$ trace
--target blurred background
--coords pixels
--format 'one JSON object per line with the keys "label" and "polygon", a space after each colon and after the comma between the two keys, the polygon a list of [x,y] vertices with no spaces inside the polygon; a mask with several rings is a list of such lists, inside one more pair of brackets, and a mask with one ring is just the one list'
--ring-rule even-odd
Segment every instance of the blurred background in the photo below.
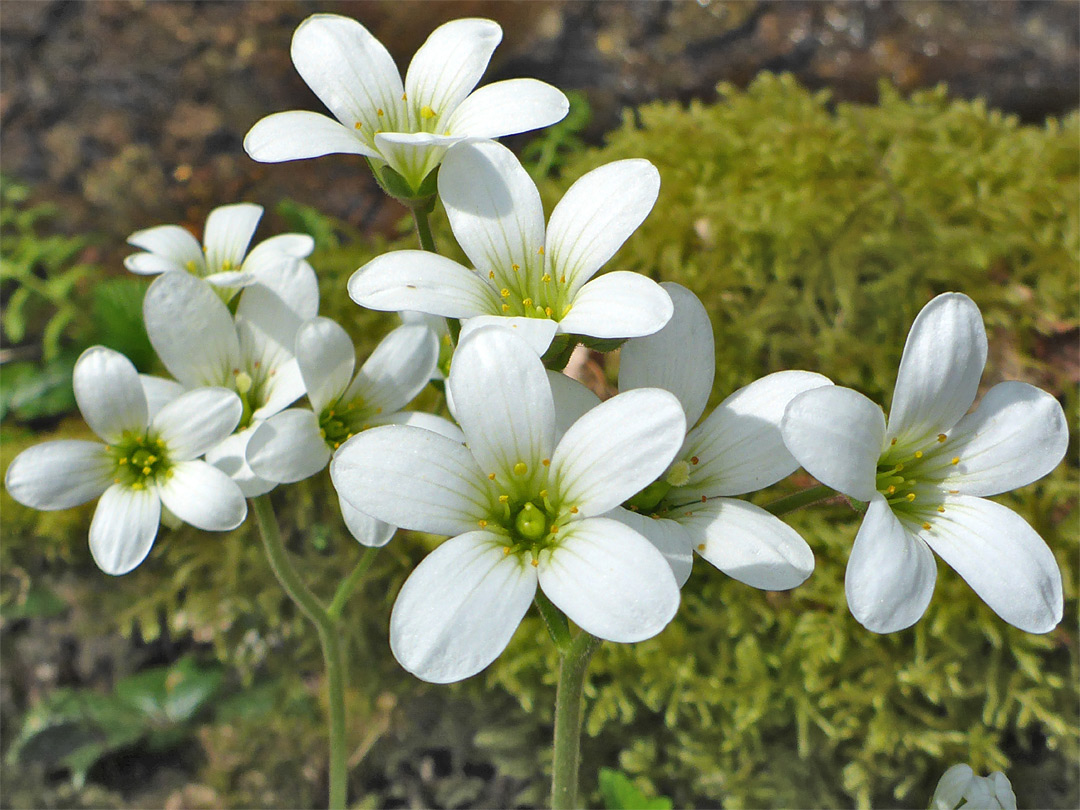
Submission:
{"label": "blurred background", "polygon": [[[957,761],[1007,771],[1023,806],[1077,807],[1077,569],[1078,199],[1080,8],[1075,2],[162,2],[6,2],[0,5],[0,78],[2,463],[41,439],[87,435],[70,396],[70,367],[83,347],[100,341],[126,352],[143,371],[156,369],[138,317],[144,283],[123,273],[127,235],[155,224],[182,223],[198,234],[211,208],[243,199],[268,208],[256,240],[290,229],[313,233],[326,313],[341,320],[365,353],[392,323],[387,315],[362,313],[341,294],[350,272],[383,249],[415,246],[402,208],[382,196],[362,159],[344,155],[271,166],[250,161],[240,145],[252,123],[273,111],[323,108],[292,68],[288,48],[294,27],[314,11],[343,13],[364,22],[403,67],[434,26],[459,16],[490,16],[505,30],[484,82],[531,75],[569,92],[574,106],[564,125],[507,139],[539,181],[547,211],[572,180],[603,161],[646,156],[660,168],[664,186],[655,212],[611,265],[686,284],[707,303],[718,339],[715,403],[738,386],[778,368],[812,368],[886,403],[909,322],[933,293],[956,288],[974,296],[986,316],[992,351],[986,381],[1028,379],[1064,401],[1074,436],[1067,462],[1050,478],[1004,500],[1035,525],[1058,555],[1066,581],[1067,617],[1055,633],[1035,638],[1006,627],[944,565],[932,609],[913,631],[873,637],[850,620],[843,602],[842,569],[857,523],[841,508],[791,518],[818,555],[818,572],[793,594],[761,594],[698,564],[677,621],[654,642],[603,649],[594,661],[581,796],[597,807],[722,806],[926,806],[938,776]],[[94,568],[85,545],[90,508],[40,515],[4,496],[0,583],[2,807],[317,807],[325,798],[321,665],[312,633],[279,591],[247,527],[225,536],[163,530],[152,556],[134,574],[112,581]],[[456,687],[428,687],[400,671],[386,647],[386,622],[397,586],[434,541],[406,534],[390,544],[350,606],[352,797],[362,807],[537,807],[545,801],[555,656],[534,616],[492,670]],[[275,495],[300,567],[323,594],[358,558],[323,476]],[[438,245],[455,256],[450,232],[436,212]],[[597,364],[598,385],[615,371]]]}

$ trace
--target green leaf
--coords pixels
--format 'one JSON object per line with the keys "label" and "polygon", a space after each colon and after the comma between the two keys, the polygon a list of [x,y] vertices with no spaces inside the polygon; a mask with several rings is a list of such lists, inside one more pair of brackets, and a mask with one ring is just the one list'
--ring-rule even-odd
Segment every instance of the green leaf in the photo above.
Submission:
{"label": "green leaf", "polygon": [[648,798],[636,787],[629,777],[620,771],[602,767],[599,772],[599,785],[605,808],[609,810],[670,810],[673,806],[672,800],[666,797]]}

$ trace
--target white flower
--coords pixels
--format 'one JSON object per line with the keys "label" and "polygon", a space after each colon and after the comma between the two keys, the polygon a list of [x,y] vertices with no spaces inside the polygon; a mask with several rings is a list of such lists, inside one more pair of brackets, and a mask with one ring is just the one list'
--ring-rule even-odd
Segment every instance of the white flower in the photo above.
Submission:
{"label": "white flower", "polygon": [[592,278],[645,219],[658,197],[660,178],[656,168],[646,160],[621,160],[596,168],[575,182],[554,209],[546,229],[538,189],[512,153],[497,143],[456,145],[448,154],[439,175],[439,192],[458,242],[476,269],[472,270],[437,254],[409,249],[381,255],[357,271],[349,281],[349,295],[360,305],[377,310],[414,310],[447,317],[512,323],[533,346],[544,350],[556,333],[618,340],[651,334],[665,325],[673,312],[670,298],[656,282],[638,273],[616,271]]}
{"label": "white flower", "polygon": [[168,371],[187,388],[210,385],[225,387],[238,393],[244,409],[237,432],[207,452],[206,459],[235,479],[248,498],[271,490],[274,484],[255,475],[247,464],[245,454],[252,426],[286,408],[305,393],[304,382],[294,355],[295,337],[303,321],[298,312],[317,310],[317,298],[295,295],[289,305],[262,284],[246,287],[240,297],[235,317],[204,280],[185,273],[165,273],[150,286],[143,303],[144,318],[149,339]]}
{"label": "white flower", "polygon": [[[438,340],[428,325],[402,325],[384,338],[354,377],[355,355],[351,340],[341,326],[328,318],[315,318],[297,332],[295,354],[312,409],[289,408],[268,418],[255,429],[246,447],[246,459],[253,472],[261,478],[278,483],[291,483],[314,475],[326,466],[334,452],[350,437],[373,426],[392,423],[417,425],[463,441],[460,430],[449,422],[431,414],[402,412],[402,408],[420,392],[430,379],[438,357]],[[341,508],[347,526],[360,543],[370,546],[382,546],[391,539],[396,527],[366,516],[341,498]]]}
{"label": "white flower", "polygon": [[469,677],[487,666],[505,647],[539,588],[579,627],[601,638],[623,642],[641,641],[659,632],[677,612],[679,589],[663,556],[641,535],[604,515],[663,471],[681,443],[685,428],[681,406],[668,391],[642,390],[619,395],[586,413],[556,443],[556,414],[548,377],[537,355],[511,331],[490,327],[477,331],[458,346],[448,381],[467,446],[431,431],[396,425],[374,428],[346,442],[331,461],[331,474],[339,493],[356,507],[384,521],[415,530],[454,536],[421,562],[400,591],[391,618],[391,648],[405,669],[430,682],[449,682]]}
{"label": "white flower", "polygon": [[494,138],[548,126],[564,118],[570,105],[563,93],[548,84],[527,78],[496,82],[473,92],[503,34],[499,25],[487,19],[458,19],[438,27],[413,57],[403,85],[396,65],[384,46],[355,20],[332,14],[316,14],[303,21],[294,34],[291,53],[296,70],[335,118],[307,111],[290,111],[271,115],[257,122],[245,138],[244,147],[253,160],[277,162],[341,153],[365,155],[378,167],[386,163],[416,191],[426,176],[439,165],[448,146],[468,138]]}
{"label": "white flower", "polygon": [[98,345],[85,351],[74,366],[73,383],[77,403],[90,428],[106,443],[69,439],[47,442],[21,452],[7,468],[5,486],[16,501],[36,509],[53,510],[69,508],[100,497],[89,531],[90,548],[96,564],[109,575],[125,574],[140,564],[149,552],[158,531],[163,506],[181,520],[202,529],[220,531],[237,528],[246,516],[246,503],[238,487],[219,470],[196,458],[231,432],[240,418],[241,404],[234,393],[218,388],[200,388],[186,393],[150,416],[138,373],[127,357]]}
{"label": "white flower", "polygon": [[[768,590],[786,590],[801,584],[814,569],[813,551],[791,527],[762,508],[732,497],[767,487],[793,473],[799,465],[784,446],[779,427],[786,406],[797,393],[832,384],[822,375],[801,371],[783,371],[768,375],[730,394],[699,426],[690,431],[672,465],[652,484],[630,501],[630,509],[620,509],[612,515],[647,536],[666,555],[680,585],[689,577],[694,549],[714,566],[747,585]],[[655,335],[629,341],[620,352],[619,388],[623,391],[644,387],[664,388],[676,395],[682,404],[690,427],[701,417],[712,389],[715,362],[712,327],[705,308],[693,293],[676,283],[662,284],[674,303],[674,313],[668,325]]]}
{"label": "white flower", "polygon": [[916,318],[904,347],[888,424],[879,406],[851,389],[836,387],[804,392],[790,403],[781,426],[786,445],[806,470],[823,483],[869,505],[847,563],[846,596],[855,619],[874,632],[893,632],[913,625],[925,612],[936,582],[936,564],[931,549],[955,569],[1002,619],[1030,633],[1048,632],[1061,620],[1063,605],[1061,576],[1051,550],[1016,512],[984,498],[1029,484],[1052,471],[1065,454],[1068,435],[1063,409],[1051,395],[1023,382],[1003,382],[988,390],[976,411],[966,415],[976,395],[988,349],[981,314],[973,301],[960,293],[946,293],[931,300]]}
{"label": "white flower", "polygon": [[1000,771],[993,772],[987,777],[976,776],[971,767],[965,764],[957,764],[948,769],[940,779],[931,802],[931,810],[1017,810],[1017,801],[1010,783],[1006,776]]}
{"label": "white flower", "polygon": [[[129,243],[146,251],[125,257],[125,267],[131,272],[142,275],[153,275],[168,272],[186,272],[204,279],[215,286],[227,301],[240,288],[259,283],[267,286],[287,302],[299,301],[306,305],[318,299],[318,286],[314,270],[305,259],[314,249],[314,240],[306,234],[284,234],[262,241],[249,252],[248,247],[263,212],[262,206],[241,203],[215,208],[207,218],[202,246],[188,230],[178,225],[163,225],[136,232],[127,239]],[[299,312],[302,318],[314,317],[315,310]]]}

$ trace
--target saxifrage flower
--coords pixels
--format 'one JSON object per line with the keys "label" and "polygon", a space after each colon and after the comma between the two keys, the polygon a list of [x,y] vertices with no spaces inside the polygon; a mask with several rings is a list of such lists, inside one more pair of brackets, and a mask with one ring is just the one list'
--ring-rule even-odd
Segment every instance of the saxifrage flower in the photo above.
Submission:
{"label": "saxifrage flower", "polygon": [[279,112],[258,121],[245,137],[244,147],[253,160],[277,162],[341,153],[365,155],[378,169],[387,164],[417,193],[428,174],[439,165],[448,147],[466,138],[495,138],[548,126],[562,119],[570,108],[563,92],[534,79],[510,79],[474,90],[503,34],[498,24],[486,19],[458,19],[438,27],[414,55],[403,84],[395,62],[383,45],[357,21],[332,14],[316,14],[303,21],[293,36],[291,54],[297,71],[334,117],[306,111]]}
{"label": "saxifrage flower", "polygon": [[556,334],[588,336],[601,339],[622,339],[652,334],[667,324],[672,312],[671,300],[658,284],[640,273],[613,271],[593,278],[648,215],[656,201],[660,183],[659,173],[649,161],[637,159],[615,161],[589,172],[575,182],[554,209],[546,227],[538,189],[512,152],[497,143],[488,142],[455,146],[448,154],[439,175],[439,190],[456,239],[476,269],[469,269],[446,257],[425,251],[405,250],[383,254],[359,269],[349,280],[349,296],[364,307],[389,311],[412,310],[484,323],[495,319],[512,325],[542,353]]}
{"label": "saxifrage flower", "polygon": [[1052,471],[1065,455],[1069,431],[1058,400],[1032,385],[1013,381],[998,383],[985,394],[975,412],[967,413],[976,396],[987,354],[986,334],[978,307],[966,295],[946,292],[929,302],[914,321],[903,351],[888,422],[881,408],[860,393],[839,386],[803,392],[789,404],[781,426],[785,444],[805,469],[825,484],[868,505],[849,558],[845,582],[848,604],[855,618],[872,632],[891,632],[911,626],[923,615],[934,590],[937,569],[933,551],[949,564],[1002,619],[1027,632],[1046,633],[1061,620],[1063,608],[1062,579],[1052,551],[1028,523],[1012,510],[985,497],[1027,485]]}
{"label": "saxifrage flower", "polygon": [[556,441],[556,413],[548,376],[538,356],[512,331],[492,326],[477,330],[458,345],[448,382],[467,445],[419,427],[392,425],[365,431],[344,444],[331,462],[331,475],[340,494],[364,512],[408,529],[453,536],[422,561],[403,586],[391,615],[391,650],[406,669],[431,682],[449,682],[471,676],[488,665],[505,647],[540,587],[549,599],[584,630],[609,641],[632,642],[652,637],[673,618],[679,602],[679,589],[664,557],[642,535],[604,515],[666,469],[686,433],[680,403],[667,391],[644,389],[619,395],[584,414]]}
{"label": "saxifrage flower", "polygon": [[89,426],[105,443],[77,440],[49,441],[23,451],[10,463],[5,476],[5,487],[16,501],[39,510],[67,509],[101,496],[89,530],[90,549],[97,565],[108,574],[123,575],[139,565],[149,552],[158,531],[163,506],[179,519],[200,529],[222,531],[238,527],[246,516],[246,504],[238,486],[219,470],[197,457],[232,433],[243,409],[235,393],[221,388],[205,387],[186,392],[151,416],[136,368],[124,355],[98,345],[83,352],[73,371],[73,386],[78,406]]}

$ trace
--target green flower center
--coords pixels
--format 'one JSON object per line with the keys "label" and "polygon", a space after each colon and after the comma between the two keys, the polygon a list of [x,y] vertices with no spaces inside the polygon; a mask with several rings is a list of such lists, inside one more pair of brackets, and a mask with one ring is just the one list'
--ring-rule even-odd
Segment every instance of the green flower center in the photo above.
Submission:
{"label": "green flower center", "polygon": [[115,465],[113,475],[114,482],[137,490],[165,481],[172,473],[172,465],[169,459],[165,443],[156,437],[146,434],[135,434],[126,431],[117,443],[108,447],[107,453],[113,460]]}
{"label": "green flower center", "polygon": [[929,530],[930,524],[924,519],[928,511],[945,512],[942,497],[945,491],[939,483],[949,468],[960,463],[960,458],[951,454],[946,446],[949,437],[939,433],[933,443],[922,449],[912,450],[908,448],[896,451],[896,439],[892,439],[892,445],[882,455],[878,462],[875,487],[884,497],[898,517],[906,518]]}
{"label": "green flower center", "polygon": [[527,317],[559,321],[570,311],[568,278],[565,273],[560,274],[546,268],[542,247],[533,261],[525,268],[513,263],[509,269],[500,271],[490,270],[487,277],[499,290],[501,314],[510,317]]}
{"label": "green flower center", "polygon": [[382,407],[372,408],[366,405],[362,398],[358,397],[348,403],[337,402],[324,409],[319,418],[320,434],[331,451],[338,449],[341,444],[358,433],[371,427],[370,419],[382,413]]}

